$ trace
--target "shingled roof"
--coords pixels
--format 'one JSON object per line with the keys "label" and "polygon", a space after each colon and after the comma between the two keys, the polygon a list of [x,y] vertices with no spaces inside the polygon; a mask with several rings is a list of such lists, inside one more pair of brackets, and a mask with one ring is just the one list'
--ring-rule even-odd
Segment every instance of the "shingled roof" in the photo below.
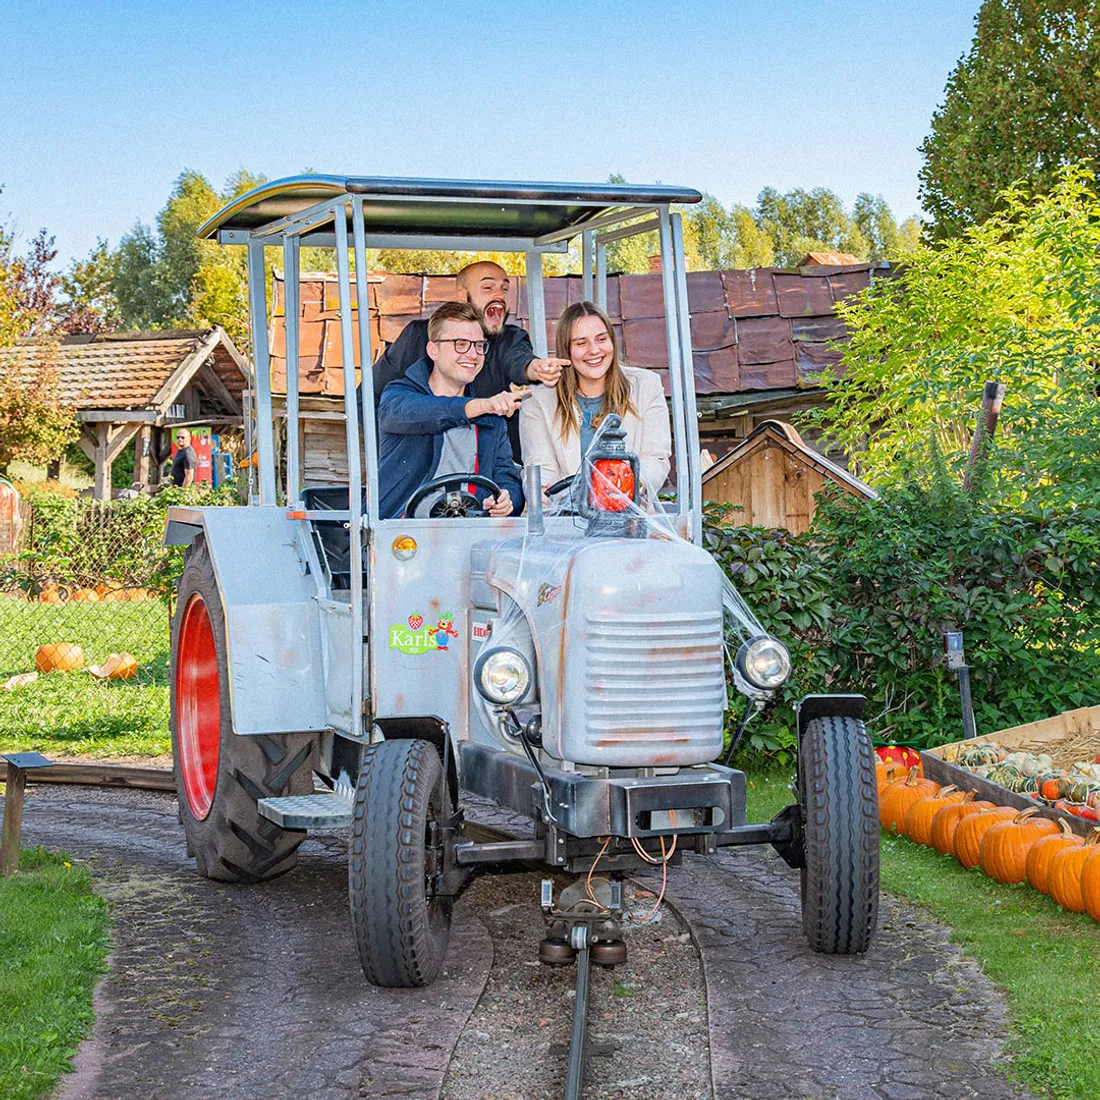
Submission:
{"label": "shingled roof", "polygon": [[75,407],[79,413],[90,410],[116,411],[166,411],[195,375],[207,370],[208,389],[216,391],[212,396],[230,406],[226,411],[240,413],[241,392],[247,379],[247,365],[224,330],[217,326],[208,329],[80,335],[60,341],[39,339],[0,349],[0,366],[14,368],[15,384],[45,367],[56,368],[58,393],[61,402]]}
{"label": "shingled roof", "polygon": [[[836,302],[867,287],[877,266],[867,263],[852,265],[816,265],[793,269],[767,268],[688,273],[687,278],[696,391],[700,396],[789,389],[813,389],[823,367],[839,364],[840,352],[833,344],[847,338],[846,326],[835,313]],[[614,275],[607,279],[608,307],[626,363],[656,370],[669,390],[661,275]],[[299,384],[301,394],[342,394],[343,387],[336,277],[329,274],[301,275]],[[453,276],[370,273],[368,283],[373,347],[395,340],[409,320],[429,316],[440,303],[457,298]],[[285,393],[285,301],[281,273],[275,272],[271,337],[273,389]],[[555,319],[563,307],[581,299],[582,281],[578,275],[544,279],[548,346],[553,348]],[[509,309],[516,321],[529,328],[525,279],[513,278]]]}

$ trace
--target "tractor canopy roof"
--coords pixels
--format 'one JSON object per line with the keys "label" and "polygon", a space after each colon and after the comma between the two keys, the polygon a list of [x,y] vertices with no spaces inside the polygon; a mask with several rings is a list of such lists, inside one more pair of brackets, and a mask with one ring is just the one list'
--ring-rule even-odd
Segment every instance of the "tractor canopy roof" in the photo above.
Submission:
{"label": "tractor canopy roof", "polygon": [[198,231],[199,237],[242,241],[244,237],[270,227],[277,235],[280,223],[307,215],[312,209],[352,196],[363,196],[365,227],[368,234],[437,235],[471,237],[535,239],[552,235],[560,239],[575,235],[569,231],[606,212],[628,208],[648,209],[670,203],[697,203],[702,195],[694,189],[657,185],[555,183],[304,175],[268,182],[238,197],[205,223]]}

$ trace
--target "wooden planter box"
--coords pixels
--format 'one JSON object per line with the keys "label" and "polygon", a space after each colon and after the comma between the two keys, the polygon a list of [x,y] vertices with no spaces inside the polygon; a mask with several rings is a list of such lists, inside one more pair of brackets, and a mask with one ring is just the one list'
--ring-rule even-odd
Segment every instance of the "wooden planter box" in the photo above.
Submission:
{"label": "wooden planter box", "polygon": [[[942,785],[952,784],[963,790],[977,790],[976,798],[990,801],[1003,806],[1015,806],[1020,808],[1039,807],[1044,816],[1054,820],[1064,819],[1077,834],[1086,836],[1100,823],[1077,817],[1047,806],[1043,803],[1007,789],[966,769],[943,760],[941,755],[948,745],[920,752],[924,774]],[[1087,730],[1100,735],[1100,705],[1066,712],[1055,717],[954,743],[972,745],[995,742],[1010,751],[1020,750],[1053,752],[1067,737]]]}

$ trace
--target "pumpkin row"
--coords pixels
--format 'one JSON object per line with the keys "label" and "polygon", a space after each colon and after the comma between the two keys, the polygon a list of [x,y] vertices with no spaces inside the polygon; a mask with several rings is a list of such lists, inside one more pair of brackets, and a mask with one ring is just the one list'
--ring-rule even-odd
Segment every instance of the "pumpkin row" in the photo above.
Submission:
{"label": "pumpkin row", "polygon": [[996,880],[1007,884],[1027,882],[1070,912],[1086,912],[1100,923],[1100,828],[1094,829],[1086,839],[1074,833],[1063,820],[1056,822],[1041,816],[1038,806],[1020,810],[976,799],[976,791],[963,791],[920,776],[917,766],[898,778],[889,767],[879,767],[879,812],[882,828],[955,857],[965,869],[977,867]]}

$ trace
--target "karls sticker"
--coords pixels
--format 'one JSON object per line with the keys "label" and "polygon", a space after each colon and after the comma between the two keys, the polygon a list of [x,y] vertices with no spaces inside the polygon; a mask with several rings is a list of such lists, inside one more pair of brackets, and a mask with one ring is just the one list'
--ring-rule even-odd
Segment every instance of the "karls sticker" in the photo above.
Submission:
{"label": "karls sticker", "polygon": [[537,594],[537,607],[554,600],[562,590],[562,585],[552,586],[546,583],[540,583]]}
{"label": "karls sticker", "polygon": [[407,625],[394,625],[390,627],[388,646],[410,655],[418,655],[439,650],[447,651],[451,640],[459,637],[451,614],[444,614],[435,626],[425,627],[423,616],[413,613],[406,620]]}
{"label": "karls sticker", "polygon": [[490,627],[488,623],[478,622],[472,622],[472,637],[474,641],[483,642],[489,638],[490,632]]}

